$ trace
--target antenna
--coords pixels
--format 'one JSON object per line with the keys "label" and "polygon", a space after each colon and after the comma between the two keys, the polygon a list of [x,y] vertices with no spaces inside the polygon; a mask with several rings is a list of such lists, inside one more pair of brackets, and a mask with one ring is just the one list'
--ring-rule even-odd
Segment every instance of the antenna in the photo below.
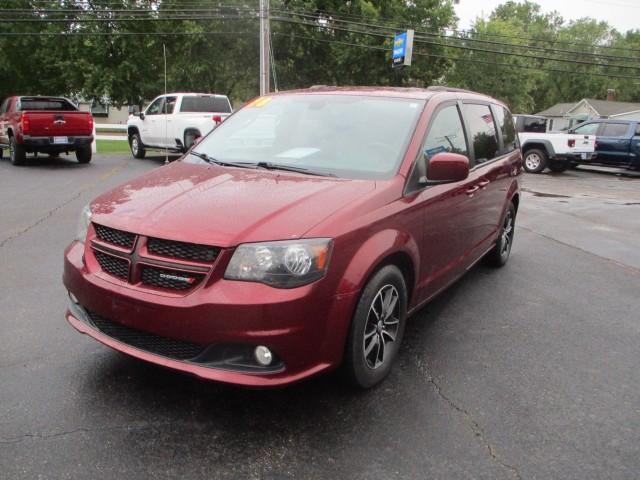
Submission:
{"label": "antenna", "polygon": [[[164,104],[165,130],[165,144],[167,146],[168,138],[168,121],[167,114],[168,116],[167,95],[167,64],[166,49],[166,45],[167,44],[163,43],[164,70],[164,93],[165,97]],[[169,163],[168,156],[168,150],[165,145],[165,165]]]}

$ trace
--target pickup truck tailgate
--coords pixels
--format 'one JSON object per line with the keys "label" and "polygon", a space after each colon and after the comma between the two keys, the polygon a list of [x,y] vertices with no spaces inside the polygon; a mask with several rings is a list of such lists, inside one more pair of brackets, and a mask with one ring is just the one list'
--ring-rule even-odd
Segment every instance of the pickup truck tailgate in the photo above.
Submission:
{"label": "pickup truck tailgate", "polygon": [[87,136],[92,135],[93,125],[93,121],[90,113],[78,111],[48,111],[44,112],[36,111],[24,111],[22,115],[27,117],[29,126],[28,131],[25,133],[31,136]]}

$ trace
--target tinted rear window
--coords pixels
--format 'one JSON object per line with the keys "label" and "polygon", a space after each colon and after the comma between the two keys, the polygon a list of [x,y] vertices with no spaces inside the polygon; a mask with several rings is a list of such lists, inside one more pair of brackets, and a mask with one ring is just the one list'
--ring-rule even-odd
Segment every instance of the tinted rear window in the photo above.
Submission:
{"label": "tinted rear window", "polygon": [[190,96],[183,97],[180,112],[205,113],[215,112],[226,113],[230,113],[231,111],[227,97],[202,96],[200,97]]}
{"label": "tinted rear window", "polygon": [[610,123],[606,123],[602,131],[601,136],[620,137],[624,137],[628,129],[628,124]]}
{"label": "tinted rear window", "polygon": [[510,112],[505,108],[495,104],[496,119],[501,130],[504,146],[504,151],[501,153],[509,153],[517,148],[517,139],[515,126]]}
{"label": "tinted rear window", "polygon": [[498,145],[496,133],[496,127],[494,119],[488,106],[476,104],[464,104],[464,116],[470,131],[476,163],[481,163],[492,159],[496,157],[498,149]]}
{"label": "tinted rear window", "polygon": [[22,98],[20,101],[20,106],[19,110],[23,111],[27,110],[46,111],[50,110],[63,111],[75,111],[78,109],[72,104],[64,99],[31,98]]}
{"label": "tinted rear window", "polygon": [[518,131],[522,132],[531,133],[545,133],[547,130],[547,120],[543,118],[531,117],[520,117],[519,120],[520,124],[519,125]]}

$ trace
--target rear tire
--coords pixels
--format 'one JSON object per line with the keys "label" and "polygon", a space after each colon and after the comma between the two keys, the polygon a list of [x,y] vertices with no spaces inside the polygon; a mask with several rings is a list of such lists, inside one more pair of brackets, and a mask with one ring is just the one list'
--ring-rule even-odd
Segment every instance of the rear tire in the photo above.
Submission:
{"label": "rear tire", "polygon": [[516,210],[514,204],[510,203],[508,210],[502,225],[498,239],[493,249],[489,251],[485,258],[487,264],[493,267],[498,268],[504,266],[507,262],[509,258],[511,249],[513,244],[515,228]]}
{"label": "rear tire", "polygon": [[570,166],[570,162],[566,160],[550,160],[547,165],[549,169],[553,172],[560,173],[566,171]]}
{"label": "rear tire", "polygon": [[547,157],[546,153],[541,150],[537,149],[530,149],[525,152],[524,157],[524,168],[526,172],[533,173],[540,173],[546,168],[547,164]]}
{"label": "rear tire", "polygon": [[26,152],[23,146],[18,144],[14,136],[10,136],[10,160],[13,165],[18,166],[25,165],[26,161]]}
{"label": "rear tire", "polygon": [[0,147],[0,160],[2,160],[4,155],[4,148]]}
{"label": "rear tire", "polygon": [[345,357],[342,369],[346,380],[352,385],[363,389],[370,388],[379,383],[388,375],[398,354],[404,331],[407,313],[407,291],[404,278],[400,270],[394,265],[387,265],[379,270],[369,281],[362,292],[352,322],[345,350]]}
{"label": "rear tire", "polygon": [[189,150],[200,136],[202,135],[198,131],[194,130],[187,130],[184,135],[184,146],[185,152]]}
{"label": "rear tire", "polygon": [[129,142],[131,151],[134,157],[138,159],[145,159],[146,151],[142,142],[140,135],[136,132],[129,136]]}
{"label": "rear tire", "polygon": [[77,161],[81,164],[86,164],[90,162],[92,158],[92,152],[91,145],[84,145],[77,148],[75,153]]}

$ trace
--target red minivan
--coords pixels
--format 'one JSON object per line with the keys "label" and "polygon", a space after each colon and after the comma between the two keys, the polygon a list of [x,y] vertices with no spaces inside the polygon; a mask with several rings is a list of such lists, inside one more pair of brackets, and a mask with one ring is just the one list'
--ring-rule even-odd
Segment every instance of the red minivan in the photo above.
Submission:
{"label": "red minivan", "polygon": [[82,212],[76,239],[65,251],[64,281],[71,301],[65,318],[78,330],[119,351],[150,362],[212,380],[257,387],[281,386],[341,366],[347,378],[358,387],[372,387],[388,374],[398,354],[407,318],[483,258],[496,267],[504,265],[510,254],[519,199],[518,177],[522,170],[522,159],[511,114],[503,103],[476,93],[442,87],[424,89],[323,87],[261,96],[237,111],[180,159],[95,198]]}

